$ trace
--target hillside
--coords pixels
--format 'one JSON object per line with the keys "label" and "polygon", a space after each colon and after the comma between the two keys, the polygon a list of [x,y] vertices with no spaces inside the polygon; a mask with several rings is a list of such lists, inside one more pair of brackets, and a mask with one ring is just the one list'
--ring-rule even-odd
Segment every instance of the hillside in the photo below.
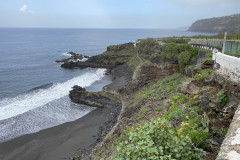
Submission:
{"label": "hillside", "polygon": [[206,19],[199,20],[193,23],[189,29],[188,30],[188,31],[201,32],[212,32],[221,33],[227,31],[225,32],[231,33],[236,32],[240,33],[240,14],[236,14],[234,15],[221,17],[217,17]]}
{"label": "hillside", "polygon": [[[199,160],[215,160],[223,140],[228,130],[229,125],[236,109],[229,106],[236,101],[231,93],[236,93],[240,96],[238,87],[232,88],[226,84],[216,81],[212,73],[213,71],[212,51],[193,47],[187,43],[190,38],[172,37],[157,39],[142,39],[135,45],[131,43],[111,46],[101,55],[90,57],[86,62],[76,62],[66,63],[61,67],[70,67],[72,66],[82,68],[89,66],[94,67],[101,64],[108,68],[111,73],[125,73],[128,67],[131,72],[130,79],[126,85],[122,86],[117,90],[106,87],[104,91],[100,93],[117,96],[121,105],[121,110],[118,116],[111,114],[110,120],[107,120],[100,129],[99,136],[89,149],[81,150],[76,151],[71,159],[77,160],[100,159],[169,159],[188,160],[192,159]],[[87,98],[96,97],[100,94],[90,92],[85,94]],[[79,96],[79,89],[71,92]],[[116,67],[126,66],[118,72]],[[226,114],[225,110],[226,108],[230,108]],[[235,104],[240,104],[237,100]]]}

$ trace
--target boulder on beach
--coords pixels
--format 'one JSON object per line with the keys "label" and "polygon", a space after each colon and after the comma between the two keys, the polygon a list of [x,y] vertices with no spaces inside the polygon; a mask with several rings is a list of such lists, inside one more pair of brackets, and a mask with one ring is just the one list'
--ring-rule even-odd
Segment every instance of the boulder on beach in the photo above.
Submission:
{"label": "boulder on beach", "polygon": [[74,89],[70,91],[69,96],[72,101],[76,103],[83,104],[94,107],[103,108],[108,108],[121,106],[121,102],[120,97],[116,94],[109,92],[105,91],[95,92],[87,92],[86,89],[76,85],[72,88]]}

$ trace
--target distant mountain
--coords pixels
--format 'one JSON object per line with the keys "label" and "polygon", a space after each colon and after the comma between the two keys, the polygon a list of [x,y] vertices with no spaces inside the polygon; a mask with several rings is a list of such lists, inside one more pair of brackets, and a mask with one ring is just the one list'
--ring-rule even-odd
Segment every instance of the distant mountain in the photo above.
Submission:
{"label": "distant mountain", "polygon": [[240,14],[236,14],[234,15],[221,17],[217,17],[206,19],[199,20],[193,23],[189,29],[188,30],[188,31],[205,32],[215,32],[220,33],[225,32],[225,31],[229,33],[236,32],[240,33]]}

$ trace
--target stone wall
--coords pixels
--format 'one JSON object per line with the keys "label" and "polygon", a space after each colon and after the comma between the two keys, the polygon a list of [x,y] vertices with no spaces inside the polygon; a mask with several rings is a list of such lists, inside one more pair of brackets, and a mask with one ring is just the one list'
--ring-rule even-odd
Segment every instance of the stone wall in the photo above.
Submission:
{"label": "stone wall", "polygon": [[[216,63],[214,69],[213,76],[216,81],[223,82],[223,83],[227,89],[231,92],[231,94],[239,100],[240,98],[240,58],[235,57],[224,54],[218,52],[217,54],[216,52],[215,59]],[[236,111],[231,124],[229,127],[228,132],[221,146],[218,156],[216,160],[240,160],[240,106],[239,104]]]}
{"label": "stone wall", "polygon": [[226,78],[226,80],[230,80],[231,81],[239,84],[240,82],[240,58],[235,57],[220,53],[219,51],[215,56],[216,62],[214,69],[214,73],[218,75],[220,75]]}
{"label": "stone wall", "polygon": [[238,106],[238,108],[235,113],[234,117],[230,126],[228,130],[228,132],[221,146],[220,151],[216,160],[240,160],[240,106]]}

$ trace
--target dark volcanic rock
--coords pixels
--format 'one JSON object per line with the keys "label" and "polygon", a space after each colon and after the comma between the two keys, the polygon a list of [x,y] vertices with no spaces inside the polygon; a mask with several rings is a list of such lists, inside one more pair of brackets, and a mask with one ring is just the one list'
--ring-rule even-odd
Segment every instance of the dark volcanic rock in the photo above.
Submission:
{"label": "dark volcanic rock", "polygon": [[201,65],[201,69],[213,68],[214,62],[213,60],[207,60]]}
{"label": "dark volcanic rock", "polygon": [[69,96],[72,101],[77,103],[84,104],[90,106],[102,108],[105,107],[109,108],[114,107],[121,106],[121,102],[120,98],[116,95],[115,94],[103,91],[97,92],[88,92],[83,88],[79,86],[74,86],[72,91],[71,89]]}
{"label": "dark volcanic rock", "polygon": [[210,101],[208,97],[202,97],[200,100],[200,101],[203,111],[208,111],[209,109],[209,105]]}
{"label": "dark volcanic rock", "polygon": [[79,61],[75,62],[65,62],[65,63],[61,65],[61,67],[66,68],[76,68],[74,67],[83,68],[88,68],[86,67],[95,68],[106,68],[111,69],[119,65],[123,64],[128,60],[129,56],[120,56],[122,57],[115,55],[107,55],[101,54],[103,55],[94,56],[89,58],[87,61],[83,62]]}
{"label": "dark volcanic rock", "polygon": [[131,56],[130,54],[117,54],[123,52],[125,53],[130,52],[132,52],[128,50],[134,49],[134,47],[133,43],[128,43],[126,44],[125,44],[110,46],[107,49],[107,51],[100,55],[89,57],[89,59],[84,62],[80,61],[65,61],[64,64],[61,65],[61,67],[66,68],[77,68],[75,67],[82,68],[88,68],[86,67],[95,68],[104,68],[111,69],[119,65],[123,64],[127,62]]}
{"label": "dark volcanic rock", "polygon": [[90,58],[87,56],[85,56],[81,54],[78,54],[74,52],[70,52],[66,53],[72,56],[66,59],[58,60],[55,61],[58,63],[70,63],[80,61],[84,58]]}

